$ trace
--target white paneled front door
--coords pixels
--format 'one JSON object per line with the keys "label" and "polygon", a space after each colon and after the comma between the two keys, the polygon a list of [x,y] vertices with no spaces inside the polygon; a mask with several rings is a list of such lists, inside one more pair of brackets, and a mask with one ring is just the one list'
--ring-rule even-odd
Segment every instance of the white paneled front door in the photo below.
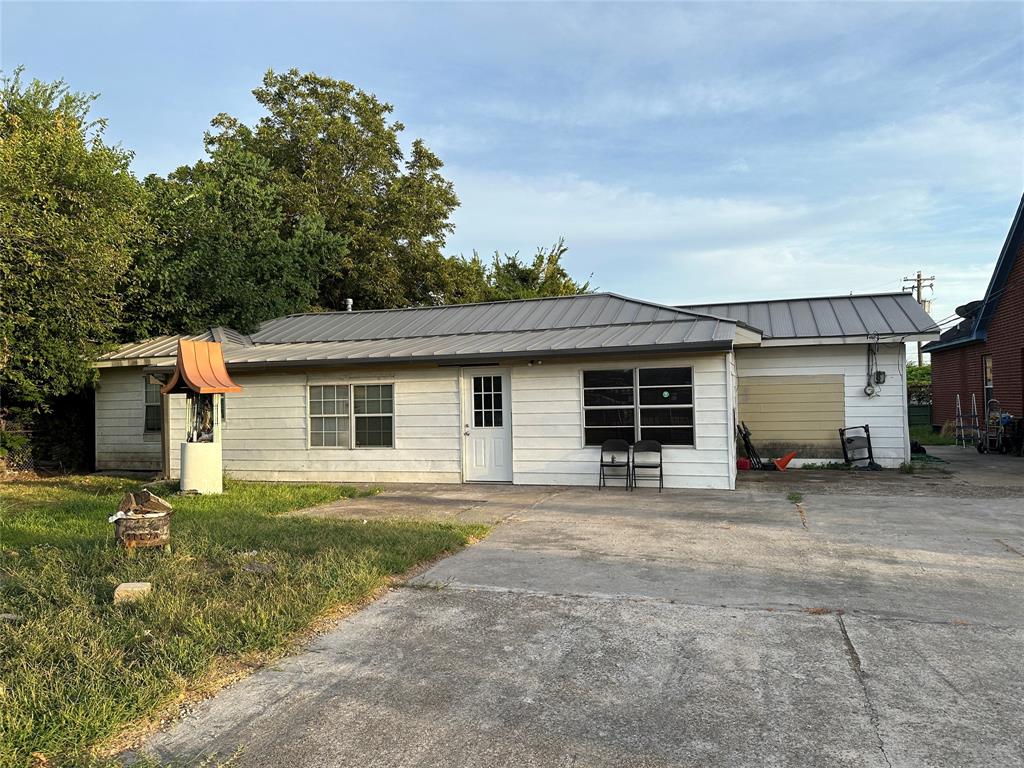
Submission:
{"label": "white paneled front door", "polygon": [[464,477],[466,481],[485,481],[508,482],[512,481],[510,379],[508,370],[499,368],[463,369]]}

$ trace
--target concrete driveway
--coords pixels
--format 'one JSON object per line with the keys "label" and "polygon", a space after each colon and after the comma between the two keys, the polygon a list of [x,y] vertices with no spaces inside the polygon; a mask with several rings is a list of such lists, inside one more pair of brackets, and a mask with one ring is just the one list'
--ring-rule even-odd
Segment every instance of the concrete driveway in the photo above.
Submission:
{"label": "concrete driveway", "polygon": [[[737,492],[675,492],[461,487],[449,505],[433,505],[431,514],[504,518],[487,540],[443,562],[339,625],[303,651],[231,687],[148,744],[149,751],[165,759],[239,752],[238,765],[253,766],[981,766],[1024,766],[1024,503],[1019,486],[995,491],[986,474],[974,495],[969,471],[908,476],[795,472],[744,482]],[[416,494],[431,496],[429,489],[400,489],[378,498],[382,509]],[[1024,471],[1024,460],[1001,457],[1010,473]],[[798,505],[786,498],[794,488],[805,497]]]}

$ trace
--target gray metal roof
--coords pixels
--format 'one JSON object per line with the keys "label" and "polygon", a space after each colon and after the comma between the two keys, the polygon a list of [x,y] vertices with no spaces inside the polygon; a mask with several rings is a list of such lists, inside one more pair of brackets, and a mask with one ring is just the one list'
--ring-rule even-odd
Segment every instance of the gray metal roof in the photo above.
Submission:
{"label": "gray metal roof", "polygon": [[696,305],[686,305],[681,308],[700,313],[732,319],[760,330],[766,339],[784,339],[879,336],[894,337],[937,334],[938,330],[933,320],[909,293],[888,293],[882,294],[858,295]]}
{"label": "gray metal roof", "polygon": [[[228,366],[299,365],[313,363],[359,363],[413,361],[453,362],[483,359],[561,355],[629,353],[731,348],[737,323],[728,320],[606,293],[539,299],[403,309],[301,314],[268,321],[249,337],[227,329],[211,329],[211,333],[188,338],[221,340]],[[165,337],[125,346],[100,358],[100,363],[174,357],[178,337]]]}

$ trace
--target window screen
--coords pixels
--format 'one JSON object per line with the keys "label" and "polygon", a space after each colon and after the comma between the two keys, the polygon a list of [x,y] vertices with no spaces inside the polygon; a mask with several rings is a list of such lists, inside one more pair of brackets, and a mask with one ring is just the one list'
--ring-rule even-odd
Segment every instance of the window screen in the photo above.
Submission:
{"label": "window screen", "polygon": [[687,367],[643,369],[639,370],[638,382],[640,421],[640,439],[653,439],[664,445],[694,446],[694,425],[692,369]]}
{"label": "window screen", "polygon": [[631,443],[635,441],[635,398],[633,369],[583,371],[584,440],[586,445],[600,445],[607,439],[623,439]]}
{"label": "window screen", "polygon": [[145,400],[144,431],[148,433],[160,433],[162,428],[161,385],[159,382],[153,382],[148,375],[145,378]]}
{"label": "window screen", "polygon": [[355,447],[392,447],[394,442],[393,435],[393,385],[387,384],[353,385],[353,398],[355,425]]}
{"label": "window screen", "polygon": [[310,445],[314,447],[349,447],[349,385],[319,385],[309,387],[310,433]]}
{"label": "window screen", "polygon": [[632,443],[639,439],[652,439],[669,446],[693,446],[695,441],[692,367],[673,367],[667,368],[598,370],[583,372],[584,441],[586,445],[601,445],[606,439],[619,438]]}

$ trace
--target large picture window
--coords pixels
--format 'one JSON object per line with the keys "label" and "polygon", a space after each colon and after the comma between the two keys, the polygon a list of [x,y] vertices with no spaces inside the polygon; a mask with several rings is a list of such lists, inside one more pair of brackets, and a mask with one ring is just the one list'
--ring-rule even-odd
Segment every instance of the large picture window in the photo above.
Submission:
{"label": "large picture window", "polygon": [[596,370],[582,372],[585,445],[599,445],[608,439],[619,438],[633,443],[640,439],[652,439],[668,446],[695,446],[692,368],[687,367]]}
{"label": "large picture window", "polygon": [[309,426],[311,447],[394,447],[393,384],[344,384],[339,385],[315,385],[309,387]]}

